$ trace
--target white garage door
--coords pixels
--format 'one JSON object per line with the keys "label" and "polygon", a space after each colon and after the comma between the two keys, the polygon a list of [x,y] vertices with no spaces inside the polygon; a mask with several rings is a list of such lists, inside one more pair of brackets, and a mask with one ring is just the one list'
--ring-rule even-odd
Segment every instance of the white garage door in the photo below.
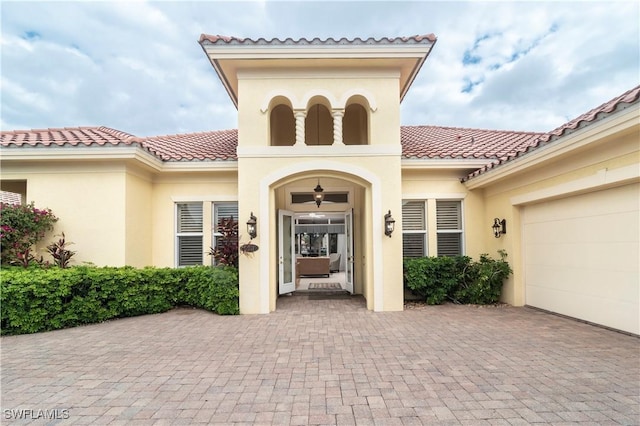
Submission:
{"label": "white garage door", "polygon": [[640,280],[639,275],[640,217],[639,213],[640,195],[640,185],[634,184],[527,206],[523,216],[524,272],[526,304],[624,331],[640,334]]}

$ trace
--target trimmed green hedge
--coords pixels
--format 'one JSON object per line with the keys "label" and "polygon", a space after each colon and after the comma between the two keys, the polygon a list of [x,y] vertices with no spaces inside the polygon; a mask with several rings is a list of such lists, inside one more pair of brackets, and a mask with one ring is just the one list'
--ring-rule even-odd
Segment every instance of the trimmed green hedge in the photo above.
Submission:
{"label": "trimmed green hedge", "polygon": [[448,298],[456,303],[471,304],[491,304],[499,301],[503,283],[512,272],[510,267],[506,260],[507,254],[503,251],[499,251],[501,259],[497,260],[493,259],[486,254],[482,254],[477,262],[466,256],[409,258],[404,260],[404,284],[415,294],[421,297],[429,304],[440,304]]}
{"label": "trimmed green hedge", "polygon": [[0,270],[0,334],[21,334],[52,330],[85,324],[101,322],[109,319],[163,312],[175,306],[185,304],[209,310],[222,315],[238,314],[238,274],[235,268],[216,268],[201,266],[181,269],[159,268],[105,267],[101,268],[81,266],[66,269],[10,268]]}

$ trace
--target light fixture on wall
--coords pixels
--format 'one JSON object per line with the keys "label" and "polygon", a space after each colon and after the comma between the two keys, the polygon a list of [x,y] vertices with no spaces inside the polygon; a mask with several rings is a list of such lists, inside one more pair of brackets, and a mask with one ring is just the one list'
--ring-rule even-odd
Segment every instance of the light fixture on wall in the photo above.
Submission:
{"label": "light fixture on wall", "polygon": [[501,219],[495,217],[492,227],[494,234],[495,238],[500,238],[502,234],[506,234],[506,219],[499,220]]}
{"label": "light fixture on wall", "polygon": [[385,235],[389,237],[391,237],[395,227],[395,221],[392,216],[390,211],[390,209],[386,215],[385,213]]}
{"label": "light fixture on wall", "polygon": [[314,199],[316,203],[318,208],[319,208],[324,198],[323,188],[320,185],[319,180],[318,178],[318,183],[316,187],[314,189]]}
{"label": "light fixture on wall", "polygon": [[251,239],[255,238],[257,235],[257,219],[254,215],[252,211],[250,217],[250,218],[247,222],[247,231]]}

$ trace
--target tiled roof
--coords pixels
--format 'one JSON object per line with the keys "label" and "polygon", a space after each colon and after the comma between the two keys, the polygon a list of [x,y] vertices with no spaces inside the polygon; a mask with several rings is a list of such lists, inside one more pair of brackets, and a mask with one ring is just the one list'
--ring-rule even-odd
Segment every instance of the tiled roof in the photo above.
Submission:
{"label": "tiled roof", "polygon": [[433,126],[401,126],[401,137],[403,157],[411,159],[496,159],[512,155],[520,149],[533,143],[542,133],[506,131]]}
{"label": "tiled roof", "polygon": [[70,145],[72,146],[111,145],[128,144],[135,143],[136,140],[134,136],[125,132],[106,127],[77,127],[75,128],[57,128],[25,130],[4,131],[0,133],[0,142],[1,146],[9,147],[13,145],[18,147],[27,146],[49,146],[53,145],[60,146]]}
{"label": "tiled roof", "polygon": [[485,166],[473,172],[462,180],[465,181],[481,175],[492,169],[556,141],[557,140],[606,116],[611,113],[625,108],[632,104],[640,102],[640,85],[585,113],[549,132],[542,135],[530,144],[522,147],[515,152]]}
{"label": "tiled roof", "polygon": [[13,147],[88,146],[138,145],[163,161],[187,161],[236,160],[237,136],[237,130],[225,130],[197,133],[147,137],[137,137],[128,133],[103,126],[95,127],[60,128],[6,131],[0,132],[0,147]]}
{"label": "tiled roof", "polygon": [[434,34],[417,35],[408,37],[397,37],[391,38],[385,37],[378,39],[372,37],[364,39],[358,38],[351,39],[343,38],[337,39],[329,38],[325,39],[315,38],[309,40],[305,38],[296,39],[288,38],[281,40],[278,38],[273,38],[269,40],[264,38],[253,39],[219,35],[213,35],[201,34],[199,43],[246,45],[272,45],[283,46],[296,45],[300,46],[307,45],[377,45],[400,44],[411,44],[420,43],[426,40],[434,43],[437,39]]}
{"label": "tiled roof", "polygon": [[237,160],[236,150],[238,138],[238,134],[236,129],[225,130],[185,134],[149,137],[141,139],[142,145],[163,161],[184,161]]}

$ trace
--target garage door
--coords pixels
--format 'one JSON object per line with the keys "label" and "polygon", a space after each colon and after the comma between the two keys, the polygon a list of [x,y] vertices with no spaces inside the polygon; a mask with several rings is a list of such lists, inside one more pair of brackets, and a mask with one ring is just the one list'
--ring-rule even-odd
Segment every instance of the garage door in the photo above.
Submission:
{"label": "garage door", "polygon": [[640,335],[640,330],[639,223],[640,185],[633,184],[547,202],[526,206],[523,215],[524,272],[526,304],[532,306]]}

